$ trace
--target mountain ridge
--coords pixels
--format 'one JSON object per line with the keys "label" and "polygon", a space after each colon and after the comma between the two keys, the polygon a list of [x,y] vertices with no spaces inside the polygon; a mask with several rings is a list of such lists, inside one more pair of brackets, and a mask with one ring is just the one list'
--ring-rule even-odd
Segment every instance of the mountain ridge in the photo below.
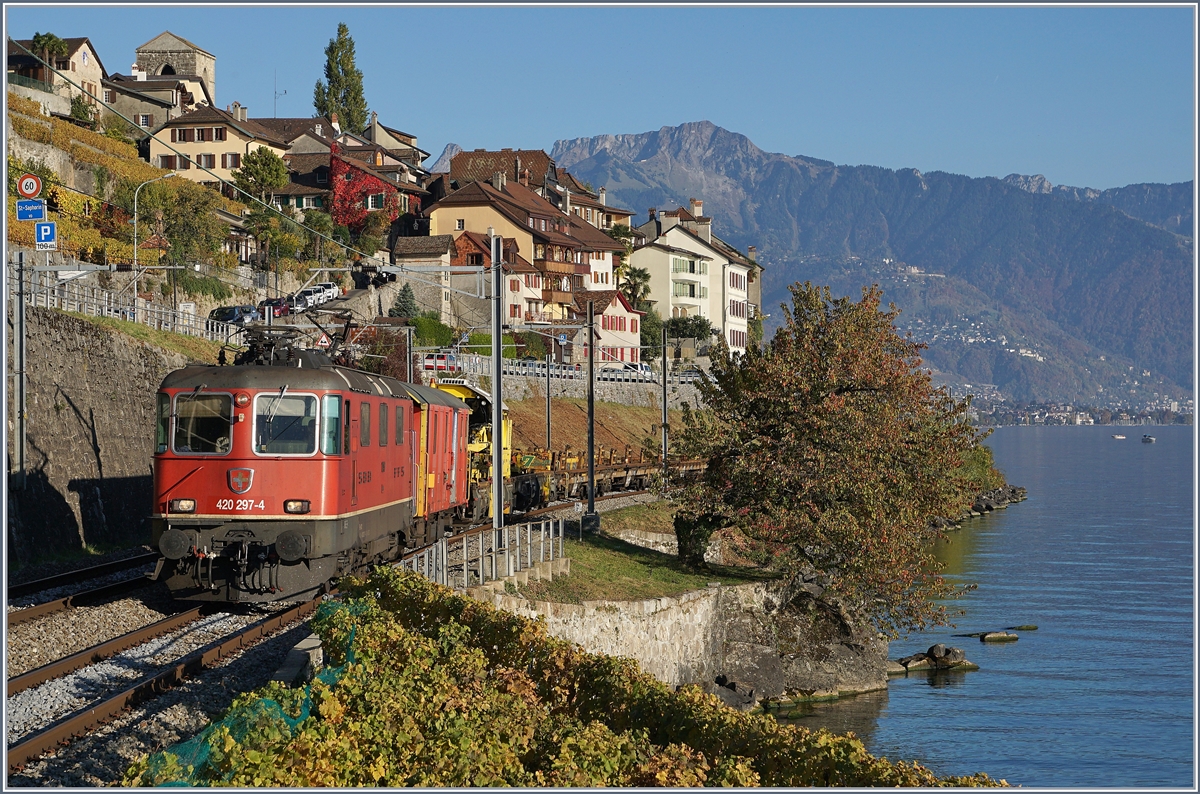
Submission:
{"label": "mountain ridge", "polygon": [[948,373],[996,384],[1016,399],[1063,397],[1078,400],[1145,391],[1145,369],[1158,391],[1191,388],[1192,240],[1170,228],[1190,229],[1192,184],[1127,186],[1103,191],[1052,185],[1042,176],[977,177],[874,166],[837,166],[826,160],[765,152],[746,137],[703,121],[641,133],[557,140],[550,154],[579,178],[607,186],[610,199],[630,208],[685,206],[688,197],[702,198],[719,234],[740,247],[755,243],[767,268],[764,281],[764,306],[786,300],[786,285],[798,280],[821,279],[850,294],[869,279],[881,281],[919,332],[944,315],[987,327],[984,337],[996,344],[965,341],[951,345],[945,335],[929,333],[928,361]]}

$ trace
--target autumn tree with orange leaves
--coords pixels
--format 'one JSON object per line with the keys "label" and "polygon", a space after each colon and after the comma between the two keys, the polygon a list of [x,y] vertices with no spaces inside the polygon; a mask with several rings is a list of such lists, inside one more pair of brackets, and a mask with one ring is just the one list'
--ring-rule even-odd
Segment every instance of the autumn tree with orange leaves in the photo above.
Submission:
{"label": "autumn tree with orange leaves", "polygon": [[684,493],[676,524],[681,556],[699,565],[712,530],[733,524],[750,544],[784,571],[816,570],[830,595],[890,636],[946,622],[947,610],[935,602],[957,592],[941,576],[929,543],[940,535],[931,519],[960,514],[971,496],[971,484],[955,475],[964,455],[984,438],[965,419],[969,401],[955,401],[920,368],[922,345],[896,333],[894,304],[883,310],[878,286],[863,289],[861,300],[832,297],[829,288],[806,283],[791,286],[792,308],[783,306],[784,324],[769,343],[734,356],[724,347],[712,358],[712,381],[699,384],[706,408],[686,412],[679,452],[709,461],[704,480]]}

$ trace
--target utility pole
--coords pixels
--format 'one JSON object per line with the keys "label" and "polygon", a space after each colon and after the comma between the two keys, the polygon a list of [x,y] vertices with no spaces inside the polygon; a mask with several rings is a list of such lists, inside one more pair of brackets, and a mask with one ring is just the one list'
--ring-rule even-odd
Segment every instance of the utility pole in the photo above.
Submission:
{"label": "utility pole", "polygon": [[492,284],[492,395],[492,482],[493,530],[500,530],[504,523],[504,471],[503,464],[504,454],[503,445],[504,435],[502,401],[502,316],[503,276],[501,264],[502,238],[494,234],[493,229],[488,227],[491,246]]}
{"label": "utility pole", "polygon": [[662,463],[663,491],[666,492],[668,484],[668,465],[667,461],[668,445],[668,403],[667,380],[667,360],[666,356],[667,346],[667,331],[664,323],[662,330],[662,368],[661,372],[662,378],[662,408],[661,423],[662,445],[661,449]]}
{"label": "utility pole", "polygon": [[16,365],[15,369],[17,392],[17,424],[16,457],[17,468],[15,482],[17,488],[23,490],[25,486],[26,460],[26,436],[27,432],[26,421],[27,412],[26,405],[26,322],[25,299],[25,256],[23,252],[18,252],[18,281],[17,304],[14,308],[14,317],[16,326],[15,343]]}
{"label": "utility pole", "polygon": [[407,365],[406,370],[407,378],[406,382],[410,384],[413,383],[413,369],[414,365],[413,360],[412,344],[413,326],[405,326],[406,338],[406,355]]}
{"label": "utility pole", "polygon": [[587,531],[595,533],[600,530],[600,517],[595,511],[595,437],[594,428],[595,352],[596,336],[594,332],[594,302],[589,299],[587,316],[588,362],[588,388],[587,393],[588,417],[588,507],[581,519],[580,533]]}
{"label": "utility pole", "polygon": [[[553,358],[553,353],[548,353],[546,359],[547,368],[546,369],[546,448],[549,453],[551,448],[551,365]],[[555,343],[552,338],[550,342],[552,350]]]}

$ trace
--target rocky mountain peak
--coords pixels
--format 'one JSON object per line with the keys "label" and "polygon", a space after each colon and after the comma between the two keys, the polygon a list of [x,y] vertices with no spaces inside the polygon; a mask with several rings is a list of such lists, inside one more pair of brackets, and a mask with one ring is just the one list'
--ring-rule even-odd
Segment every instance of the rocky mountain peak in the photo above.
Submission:
{"label": "rocky mountain peak", "polygon": [[1052,192],[1054,187],[1052,183],[1040,174],[1030,176],[1013,173],[1004,178],[1000,181],[1031,193],[1040,194],[1048,194]]}
{"label": "rocky mountain peak", "polygon": [[462,151],[464,151],[462,147],[454,143],[448,143],[441,154],[432,165],[426,165],[426,168],[432,173],[449,173],[450,169],[450,159]]}

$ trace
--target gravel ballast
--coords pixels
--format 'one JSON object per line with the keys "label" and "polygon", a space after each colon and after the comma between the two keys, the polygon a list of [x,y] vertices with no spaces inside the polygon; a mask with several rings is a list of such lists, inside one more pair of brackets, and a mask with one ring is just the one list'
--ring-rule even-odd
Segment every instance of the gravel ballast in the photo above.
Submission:
{"label": "gravel ballast", "polygon": [[311,633],[306,621],[298,621],[278,633],[231,657],[158,697],[133,709],[113,722],[99,728],[51,756],[32,762],[22,770],[7,777],[7,785],[13,787],[94,787],[118,784],[126,768],[146,754],[159,751],[196,735],[231,705],[235,695],[256,689],[268,683],[291,649]]}

